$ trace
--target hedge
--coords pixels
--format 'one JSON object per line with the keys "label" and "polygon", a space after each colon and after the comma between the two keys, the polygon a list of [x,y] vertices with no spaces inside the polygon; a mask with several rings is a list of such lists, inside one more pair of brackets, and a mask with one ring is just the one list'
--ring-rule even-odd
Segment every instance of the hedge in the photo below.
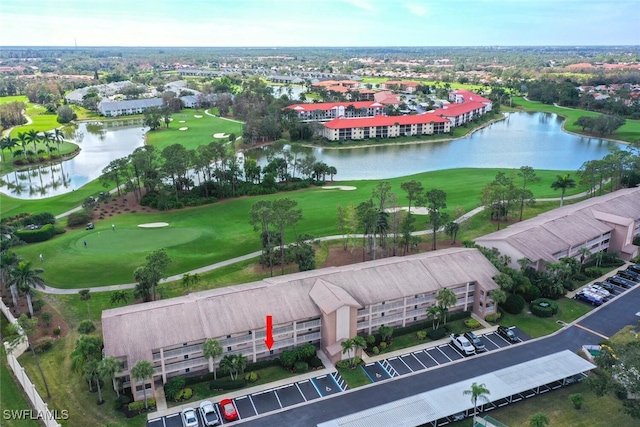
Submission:
{"label": "hedge", "polygon": [[548,299],[544,298],[540,298],[531,302],[530,309],[533,314],[539,317],[547,318],[557,314],[558,309],[558,305],[555,301]]}
{"label": "hedge", "polygon": [[446,328],[442,327],[441,327],[437,329],[432,329],[428,331],[428,335],[431,340],[438,340],[444,338],[447,334],[448,332]]}
{"label": "hedge", "polygon": [[[141,401],[137,401],[129,403],[128,406],[128,410],[133,412],[138,411],[144,410],[145,408],[145,402],[146,401],[142,400]],[[154,407],[156,403],[154,398],[148,398],[147,401],[147,406],[150,407]]]}
{"label": "hedge", "polygon": [[33,243],[42,242],[51,239],[56,233],[54,226],[51,224],[46,224],[39,229],[33,230],[19,230],[14,233],[18,238],[27,243]]}
{"label": "hedge", "polygon": [[243,379],[236,380],[214,380],[209,383],[209,390],[232,390],[241,388],[246,385],[246,381]]}

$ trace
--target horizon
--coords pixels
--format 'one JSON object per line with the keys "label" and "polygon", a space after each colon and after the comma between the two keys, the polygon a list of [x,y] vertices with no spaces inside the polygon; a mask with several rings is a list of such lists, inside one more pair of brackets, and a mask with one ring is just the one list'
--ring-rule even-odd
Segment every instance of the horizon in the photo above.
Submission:
{"label": "horizon", "polygon": [[2,47],[199,47],[259,48],[290,47],[452,47],[633,46],[640,45],[640,36],[636,26],[640,19],[640,9],[636,0],[603,1],[599,0],[451,0],[447,2],[432,0],[326,0],[322,2],[307,0],[182,0],[140,0],[136,2],[113,0],[104,4],[98,0],[40,0],[36,2],[11,2],[0,0],[0,13],[3,17],[3,24],[0,28],[0,41]]}

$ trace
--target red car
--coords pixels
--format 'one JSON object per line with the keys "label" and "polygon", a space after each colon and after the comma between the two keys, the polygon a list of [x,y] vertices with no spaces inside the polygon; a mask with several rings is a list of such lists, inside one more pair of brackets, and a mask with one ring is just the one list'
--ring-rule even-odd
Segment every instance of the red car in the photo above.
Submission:
{"label": "red car", "polygon": [[220,405],[222,412],[222,414],[227,421],[232,421],[238,419],[238,416],[236,408],[232,400],[230,399],[224,399],[220,401]]}

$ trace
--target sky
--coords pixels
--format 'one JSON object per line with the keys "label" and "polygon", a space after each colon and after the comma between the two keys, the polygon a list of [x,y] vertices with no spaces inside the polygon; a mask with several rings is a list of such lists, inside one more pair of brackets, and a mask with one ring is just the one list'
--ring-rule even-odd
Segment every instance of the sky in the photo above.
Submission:
{"label": "sky", "polygon": [[532,46],[640,45],[640,0],[73,0],[0,0],[0,46],[81,46],[199,46],[214,47],[259,46]]}

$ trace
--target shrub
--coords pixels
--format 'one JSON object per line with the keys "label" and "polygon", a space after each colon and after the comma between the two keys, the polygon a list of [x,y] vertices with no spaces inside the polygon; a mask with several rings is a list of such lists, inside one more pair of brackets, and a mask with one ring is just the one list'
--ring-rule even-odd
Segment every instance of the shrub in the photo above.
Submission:
{"label": "shrub", "polygon": [[74,212],[68,215],[67,220],[67,225],[70,227],[81,225],[83,226],[92,220],[93,216],[91,211],[81,210],[80,211]]}
{"label": "shrub", "polygon": [[96,328],[94,324],[91,320],[84,320],[79,324],[78,328],[78,332],[82,334],[88,334],[94,331]]}
{"label": "shrub", "polygon": [[295,352],[292,350],[285,350],[281,353],[280,357],[280,361],[283,367],[287,369],[288,369],[292,368],[295,363],[297,359]]}
{"label": "shrub", "polygon": [[462,320],[470,317],[471,316],[471,312],[467,311],[463,311],[461,312],[453,313],[449,313],[447,316],[447,322],[452,322],[458,320]]}
{"label": "shrub", "polygon": [[528,285],[523,295],[524,298],[526,302],[530,302],[536,299],[541,297],[541,292],[539,288],[537,286],[533,285]]}
{"label": "shrub", "polygon": [[486,321],[491,323],[495,323],[500,319],[501,315],[501,313],[499,312],[497,312],[487,315],[485,318]]}
{"label": "shrub", "polygon": [[308,363],[311,368],[320,368],[324,366],[321,360],[321,359],[316,356],[312,358],[311,358]]}
{"label": "shrub", "polygon": [[185,387],[186,383],[185,377],[177,376],[171,378],[165,383],[164,388],[166,398],[172,400],[177,400],[177,397],[182,389]]}
{"label": "shrub", "polygon": [[381,350],[385,350],[387,347],[387,342],[383,341],[382,341],[379,346]]}
{"label": "shrub", "polygon": [[340,369],[345,369],[350,368],[350,364],[349,360],[341,360],[336,363],[336,367]]}
{"label": "shrub", "polygon": [[61,332],[61,330],[60,326],[56,326],[58,327],[54,328],[53,333],[55,336],[59,336]]}
{"label": "shrub", "polygon": [[19,230],[15,232],[15,235],[21,240],[27,243],[32,243],[41,242],[51,239],[55,234],[55,230],[54,226],[50,224],[47,224],[36,230]]}
{"label": "shrub", "polygon": [[114,401],[113,406],[115,410],[119,410],[130,403],[131,403],[131,398],[126,395],[122,394]]}
{"label": "shrub", "polygon": [[186,400],[190,399],[193,395],[193,390],[190,388],[185,388],[181,390],[180,390],[175,397],[175,401],[179,401]]}
{"label": "shrub", "polygon": [[585,269],[585,275],[589,277],[590,278],[597,278],[603,275],[604,271],[600,268],[594,267],[589,267]]}
{"label": "shrub", "polygon": [[373,349],[373,351],[372,349],[374,355],[378,355],[380,353],[380,349],[376,346],[374,346]]}
{"label": "shrub", "polygon": [[47,337],[44,337],[37,340],[33,343],[33,348],[36,353],[43,353],[51,349],[53,345],[53,341],[52,339]]}
{"label": "shrub", "polygon": [[479,322],[476,319],[470,318],[464,321],[465,326],[470,329],[476,329],[480,327],[481,326]]}
{"label": "shrub", "polygon": [[255,372],[249,372],[245,374],[244,379],[247,383],[252,383],[257,381],[259,377],[257,373]]}
{"label": "shrub", "polygon": [[245,386],[247,382],[243,379],[238,380],[221,380],[211,381],[209,384],[209,390],[232,390],[241,388]]}
{"label": "shrub", "polygon": [[41,314],[41,318],[45,326],[49,326],[50,322],[52,318],[52,314],[50,312],[46,312],[46,311]]}
{"label": "shrub", "polygon": [[[145,409],[145,404],[144,400],[140,400],[142,401],[137,401],[129,403],[128,406],[128,410],[132,412],[134,412],[141,411]],[[147,401],[147,406],[150,408],[155,407],[156,403],[154,398],[148,398]]]}
{"label": "shrub", "polygon": [[365,337],[366,342],[368,345],[372,345],[375,344],[376,340],[375,336],[373,335],[367,335],[366,339]]}
{"label": "shrub", "polygon": [[507,313],[514,314],[519,314],[524,308],[526,303],[525,299],[521,296],[517,294],[512,294],[507,297],[505,302],[502,306]]}
{"label": "shrub", "polygon": [[556,314],[558,310],[558,306],[556,302],[545,298],[540,298],[531,302],[530,309],[533,314],[539,317],[547,318],[552,316]]}
{"label": "shrub", "polygon": [[447,332],[446,328],[442,327],[441,327],[437,329],[432,329],[428,331],[428,335],[431,340],[438,340],[443,338],[446,336]]}
{"label": "shrub", "polygon": [[308,371],[308,365],[307,363],[302,361],[299,361],[295,363],[295,369],[297,373],[300,373]]}
{"label": "shrub", "polygon": [[573,404],[575,408],[576,409],[580,409],[583,403],[583,395],[580,393],[569,394],[569,399]]}
{"label": "shrub", "polygon": [[416,332],[416,337],[418,340],[422,340],[426,339],[427,335],[427,332],[423,330],[421,331]]}
{"label": "shrub", "polygon": [[589,280],[587,279],[589,278],[585,275],[580,273],[573,275],[573,280],[580,281],[580,282]]}
{"label": "shrub", "polygon": [[51,224],[55,224],[56,220],[54,214],[47,212],[35,214],[23,220],[23,225],[33,224],[40,225]]}
{"label": "shrub", "polygon": [[38,299],[34,301],[33,300],[32,305],[34,311],[40,311],[45,304],[45,303],[42,299]]}
{"label": "shrub", "polygon": [[378,330],[378,332],[381,336],[382,341],[389,342],[392,336],[394,331],[393,327],[389,326],[381,326]]}

